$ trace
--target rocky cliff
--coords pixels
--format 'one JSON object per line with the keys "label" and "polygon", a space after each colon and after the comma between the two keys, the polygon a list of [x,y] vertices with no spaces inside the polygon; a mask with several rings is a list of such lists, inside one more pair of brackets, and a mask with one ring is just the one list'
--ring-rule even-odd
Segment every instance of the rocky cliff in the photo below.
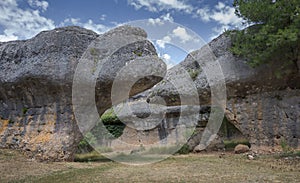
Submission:
{"label": "rocky cliff", "polygon": [[[165,71],[165,65],[156,55],[155,47],[146,39],[147,35],[142,29],[127,26],[123,26],[112,30],[102,35],[98,35],[94,32],[77,27],[73,27],[59,28],[49,31],[42,32],[35,37],[29,40],[0,43],[0,147],[19,149],[25,152],[31,157],[42,160],[59,161],[72,160],[77,146],[82,137],[77,125],[74,115],[74,110],[72,102],[72,88],[74,73],[82,57],[88,61],[93,63],[102,62],[102,58],[108,58],[105,63],[102,63],[102,68],[97,78],[95,86],[95,95],[97,108],[100,116],[112,103],[110,99],[112,86],[117,73],[126,65],[138,58],[145,58],[151,56],[151,59],[156,66],[156,71],[163,75]],[[134,95],[151,87],[163,78],[155,76],[149,76],[136,82],[131,90],[130,95]],[[129,44],[119,48],[120,44],[125,39],[130,40]],[[134,70],[131,70],[127,75],[134,75]],[[95,72],[96,68],[85,72]],[[82,88],[86,84],[82,79]],[[118,100],[123,100],[127,98],[118,98]],[[142,69],[143,65],[138,66]],[[79,73],[83,75],[86,73]]]}
{"label": "rocky cliff", "polygon": [[[148,98],[148,102],[156,103],[157,97],[163,97],[169,106],[181,105],[180,97],[177,89],[169,79],[184,77],[184,72],[178,68],[184,68],[190,75],[198,92],[201,105],[210,105],[212,100],[211,95],[211,87],[218,87],[219,82],[218,78],[208,81],[207,77],[210,74],[214,75],[215,69],[208,70],[209,66],[204,63],[214,62],[218,62],[223,73],[226,90],[226,98],[225,117],[250,141],[253,146],[275,146],[280,144],[283,140],[289,145],[295,147],[300,147],[300,84],[299,80],[300,76],[298,69],[300,65],[291,65],[285,66],[284,61],[265,64],[255,68],[250,67],[245,59],[234,56],[230,51],[231,41],[229,36],[224,34],[211,42],[206,46],[189,54],[185,60],[167,72],[166,79],[162,81],[152,89]],[[184,95],[190,96],[190,88],[184,88]],[[218,67],[217,64],[210,68]]]}

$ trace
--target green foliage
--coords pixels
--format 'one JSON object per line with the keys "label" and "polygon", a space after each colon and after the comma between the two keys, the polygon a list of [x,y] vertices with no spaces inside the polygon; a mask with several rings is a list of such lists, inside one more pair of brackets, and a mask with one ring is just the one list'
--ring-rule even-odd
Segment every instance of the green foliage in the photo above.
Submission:
{"label": "green foliage", "polygon": [[292,151],[292,149],[287,143],[285,139],[283,139],[285,138],[281,139],[280,144],[282,149],[284,153],[288,153]]}
{"label": "green foliage", "polygon": [[188,72],[190,76],[192,79],[193,80],[195,80],[199,74],[201,72],[197,69],[189,69]]}
{"label": "green foliage", "polygon": [[176,152],[179,154],[189,154],[191,152],[189,146],[186,144],[185,144]]}
{"label": "green foliage", "polygon": [[90,48],[90,54],[93,56],[98,56],[97,50],[94,48]]}
{"label": "green foliage", "polygon": [[[101,116],[101,120],[104,125],[111,135],[113,135],[114,138],[116,138],[120,137],[123,133],[124,127],[125,129],[125,124],[124,124],[120,121],[112,108],[108,110]],[[98,124],[94,129],[96,130],[102,127]]]}
{"label": "green foliage", "polygon": [[110,109],[109,109],[101,116],[101,120],[103,123],[104,124],[116,124],[120,123],[120,122],[117,116],[114,112],[113,108]]}
{"label": "green foliage", "polygon": [[108,152],[113,151],[109,148],[99,147],[99,143],[96,142],[100,142],[106,139],[106,140],[113,139],[120,137],[123,133],[125,126],[118,118],[114,112],[113,109],[108,109],[101,117],[101,123],[100,121],[93,127],[91,131],[86,134],[84,138],[79,144],[78,148],[83,150],[86,149],[92,149],[88,146],[92,145],[90,146],[96,147],[99,152]]}
{"label": "green foliage", "polygon": [[141,57],[143,54],[142,50],[140,49],[142,48],[138,48],[138,49],[133,51],[133,53],[139,57]]}
{"label": "green foliage", "polygon": [[22,110],[22,114],[25,115],[27,113],[28,109],[27,108],[23,108]]}
{"label": "green foliage", "polygon": [[232,35],[233,46],[231,50],[236,55],[247,58],[249,60],[249,64],[254,67],[264,63],[277,61],[281,62],[283,68],[288,65],[294,63],[299,59],[300,49],[300,0],[275,0],[235,0],[234,5],[237,15],[245,20],[245,23],[254,25],[242,31],[236,31],[230,35]]}

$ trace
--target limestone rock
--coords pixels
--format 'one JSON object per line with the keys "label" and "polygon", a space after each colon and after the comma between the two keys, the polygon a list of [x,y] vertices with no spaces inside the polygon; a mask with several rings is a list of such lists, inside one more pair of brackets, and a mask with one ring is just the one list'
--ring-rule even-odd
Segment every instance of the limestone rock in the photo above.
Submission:
{"label": "limestone rock", "polygon": [[[190,53],[183,62],[169,70],[165,79],[155,86],[152,90],[148,100],[154,100],[158,96],[163,97],[166,101],[168,105],[180,105],[180,100],[178,90],[169,80],[172,79],[178,82],[181,82],[180,78],[186,77],[186,73],[178,68],[184,68],[185,71],[189,73],[190,77],[194,80],[194,84],[198,92],[201,105],[211,103],[211,98],[210,89],[213,85],[217,85],[219,81],[217,77],[209,83],[207,78],[209,74],[214,75],[215,70],[213,68],[219,66],[216,64],[218,61],[224,76],[226,86],[227,98],[240,97],[244,97],[251,94],[264,93],[262,92],[281,90],[288,87],[291,88],[300,88],[300,83],[298,82],[300,75],[294,64],[284,68],[282,66],[282,62],[262,65],[256,68],[253,68],[248,65],[246,60],[237,57],[232,54],[229,49],[231,45],[231,39],[226,35],[224,34],[210,42],[207,46],[205,46],[200,49]],[[188,96],[192,94],[190,88],[185,88],[184,95]],[[209,65],[210,62],[213,66]],[[278,75],[280,72],[280,78]]]}
{"label": "limestone rock", "polygon": [[[259,146],[276,146],[276,139],[285,139],[290,146],[300,148],[300,116],[299,112],[300,102],[299,92],[300,85],[299,78],[300,80],[299,62],[295,65],[290,65],[286,67],[282,67],[282,62],[275,62],[271,64],[265,64],[255,68],[251,68],[247,63],[247,60],[237,57],[230,52],[231,40],[227,35],[223,34],[211,42],[206,46],[189,54],[183,62],[169,70],[164,80],[151,89],[148,99],[149,102],[155,103],[157,98],[162,97],[166,102],[170,106],[182,105],[177,89],[169,80],[173,78],[179,82],[176,78],[181,78],[186,76],[184,72],[178,68],[183,68],[189,73],[191,78],[194,80],[194,84],[197,89],[201,105],[211,105],[211,94],[210,90],[213,85],[218,86],[218,77],[209,83],[207,77],[207,73],[213,73],[214,69],[205,71],[206,63],[214,63],[218,61],[220,65],[225,79],[227,99],[226,105],[225,116],[237,129],[241,131],[245,138],[249,139],[251,144]],[[184,88],[183,96],[187,97],[190,95],[190,88]],[[190,104],[183,105],[195,105],[192,101]]]}
{"label": "limestone rock", "polygon": [[300,116],[300,90],[296,89],[292,90],[286,89],[287,90],[267,92],[257,94],[249,95],[243,98],[233,98],[227,101],[227,111],[224,116],[235,125],[249,141],[251,145],[260,146],[267,146],[276,147],[280,146],[280,142],[283,138],[288,145],[295,148],[300,147],[300,122],[299,124]]}
{"label": "limestone rock", "polygon": [[[72,160],[78,144],[82,137],[77,125],[74,115],[72,100],[72,87],[75,70],[78,65],[79,61],[82,57],[93,59],[92,56],[97,56],[96,62],[107,57],[108,61],[102,64],[102,68],[97,78],[95,87],[96,95],[96,104],[100,115],[112,104],[110,100],[112,85],[117,74],[124,66],[131,63],[135,60],[144,58],[147,59],[151,56],[153,63],[149,68],[154,67],[156,72],[164,74],[166,66],[156,55],[155,47],[146,39],[147,34],[142,29],[128,26],[123,26],[112,30],[102,35],[98,35],[91,31],[78,27],[71,27],[59,28],[49,31],[42,32],[35,37],[29,40],[0,43],[0,147],[20,149],[27,153],[30,156],[40,160],[61,161]],[[130,96],[141,92],[151,87],[161,80],[161,77],[155,76],[151,76],[141,79],[131,88]],[[139,65],[141,69],[135,68],[128,71],[128,75],[135,75],[135,70],[142,70],[143,65]],[[118,48],[124,39],[132,41],[128,45]],[[103,47],[101,50],[97,49],[99,45]],[[91,43],[94,49],[89,50]],[[125,82],[129,78],[123,78]],[[119,100],[127,99],[121,97]],[[81,86],[84,88],[84,81]]]}

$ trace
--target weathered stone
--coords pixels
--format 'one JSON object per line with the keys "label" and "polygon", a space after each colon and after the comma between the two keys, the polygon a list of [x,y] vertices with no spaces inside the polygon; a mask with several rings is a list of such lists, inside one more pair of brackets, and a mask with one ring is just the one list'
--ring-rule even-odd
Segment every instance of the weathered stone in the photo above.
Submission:
{"label": "weathered stone", "polygon": [[[300,131],[299,127],[300,123],[300,99],[299,94],[300,82],[299,59],[297,65],[290,65],[283,67],[281,62],[274,62],[271,64],[265,64],[255,68],[250,67],[245,59],[236,57],[229,51],[231,44],[230,38],[225,33],[221,36],[209,43],[209,47],[204,47],[189,54],[185,60],[178,66],[173,67],[167,74],[165,79],[155,86],[150,92],[148,99],[149,103],[155,103],[157,98],[161,97],[166,100],[167,105],[182,105],[180,100],[178,91],[168,80],[172,78],[177,78],[184,77],[184,73],[177,68],[185,68],[190,74],[198,91],[201,106],[202,104],[211,105],[211,94],[210,89],[218,80],[208,83],[207,74],[210,71],[203,72],[205,66],[205,62],[213,62],[218,61],[222,69],[226,86],[227,100],[227,104],[225,112],[225,117],[249,140],[251,144],[259,146],[277,146],[279,141],[285,140],[289,146],[300,148]],[[185,88],[184,96],[189,96],[189,88]],[[198,141],[194,139],[190,143],[194,144]],[[193,103],[185,105],[193,105]],[[197,136],[201,137],[201,134]]]}
{"label": "weathered stone", "polygon": [[[211,99],[210,90],[212,85],[219,84],[219,80],[217,78],[208,83],[207,79],[208,73],[214,74],[214,70],[208,70],[204,68],[214,68],[204,64],[205,63],[215,63],[215,67],[218,67],[217,61],[221,67],[225,80],[227,97],[230,98],[236,97],[241,98],[251,94],[255,94],[270,91],[275,91],[284,89],[288,87],[293,89],[296,88],[300,88],[300,83],[298,81],[300,77],[299,73],[295,65],[290,65],[286,67],[282,67],[282,62],[278,62],[270,64],[265,64],[255,68],[250,67],[245,59],[239,58],[233,55],[229,50],[231,45],[231,41],[229,37],[224,34],[215,39],[206,46],[189,54],[183,62],[169,70],[165,79],[155,86],[151,91],[148,100],[154,102],[157,96],[163,97],[166,101],[168,105],[181,105],[177,89],[168,80],[172,79],[178,82],[182,81],[176,78],[186,77],[184,72],[180,68],[184,68],[190,75],[192,78],[192,72],[196,72],[197,74],[194,78],[194,84],[198,91],[201,106],[202,104],[211,104]],[[185,88],[184,95],[193,95],[190,88]]]}
{"label": "weathered stone", "polygon": [[234,152],[237,154],[245,153],[249,151],[250,149],[247,145],[239,144],[234,148]]}
{"label": "weathered stone", "polygon": [[[102,35],[98,35],[91,31],[77,27],[72,27],[60,28],[50,31],[43,32],[31,39],[23,41],[15,41],[0,44],[0,147],[21,149],[30,156],[42,160],[59,161],[72,160],[78,144],[82,137],[75,120],[74,115],[72,101],[72,86],[74,73],[80,59],[83,55],[87,58],[93,59],[92,55],[97,55],[97,61],[105,57],[109,57],[108,62],[104,63],[102,69],[99,73],[96,85],[96,103],[100,116],[107,108],[111,107],[111,86],[119,70],[136,59],[146,58],[147,60],[150,55],[156,65],[156,72],[165,73],[165,65],[156,55],[155,47],[146,39],[146,33],[142,29],[126,26],[122,26]],[[130,95],[133,95],[148,89],[161,80],[161,78],[156,76],[149,76],[138,81],[131,90]],[[131,40],[131,44],[124,46],[114,51],[119,45],[119,42],[125,38]],[[96,45],[101,45],[107,49],[98,50]],[[94,50],[87,50],[92,42]],[[134,75],[135,71],[132,69],[127,75]],[[134,52],[139,49],[140,55]],[[121,98],[118,100],[123,100],[127,98]],[[83,88],[85,83],[81,83]],[[109,55],[110,51],[114,52]]]}
{"label": "weathered stone", "polygon": [[288,145],[296,148],[300,146],[300,89],[291,90],[287,89],[287,90],[268,92],[257,94],[249,95],[244,98],[233,98],[227,101],[227,111],[225,114],[228,120],[232,122],[244,135],[250,142],[253,146],[280,146],[281,141],[285,141]]}
{"label": "weathered stone", "polygon": [[[210,141],[208,146],[204,146],[203,144],[199,144],[200,142],[200,140],[198,140],[198,144],[196,146],[192,146],[189,139],[188,145],[189,145],[191,149],[193,149],[194,152],[200,152],[204,151],[208,152],[215,151],[224,151],[225,146],[223,142],[221,137],[217,135],[216,137],[212,138],[212,140]],[[201,137],[198,138],[201,139]]]}

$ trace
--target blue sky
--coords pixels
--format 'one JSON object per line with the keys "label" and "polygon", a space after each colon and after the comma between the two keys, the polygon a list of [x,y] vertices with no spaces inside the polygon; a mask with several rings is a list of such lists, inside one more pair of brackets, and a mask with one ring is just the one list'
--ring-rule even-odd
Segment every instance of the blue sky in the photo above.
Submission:
{"label": "blue sky", "polygon": [[[29,39],[41,31],[69,25],[77,25],[94,31],[101,34],[114,27],[131,21],[140,20],[148,21],[153,24],[160,25],[164,22],[178,23],[183,26],[174,27],[174,31],[170,30],[174,37],[168,35],[162,36],[161,40],[154,41],[157,48],[161,50],[159,53],[166,60],[174,59],[177,61],[183,58],[181,53],[171,55],[171,53],[180,52],[177,48],[168,44],[168,40],[177,38],[186,43],[194,39],[190,34],[192,32],[200,36],[202,40],[198,47],[205,42],[208,42],[220,34],[226,29],[238,28],[242,27],[242,20],[235,15],[232,5],[232,0],[218,1],[220,0],[0,0],[0,42],[15,40]],[[192,50],[184,50],[186,52]],[[169,50],[164,53],[164,50]]]}

